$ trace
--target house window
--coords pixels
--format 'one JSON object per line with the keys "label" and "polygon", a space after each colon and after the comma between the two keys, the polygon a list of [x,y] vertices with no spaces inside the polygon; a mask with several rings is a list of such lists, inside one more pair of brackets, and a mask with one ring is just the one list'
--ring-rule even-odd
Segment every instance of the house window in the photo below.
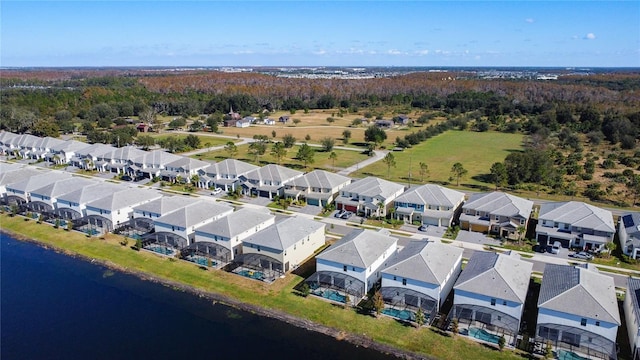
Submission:
{"label": "house window", "polygon": [[402,283],[404,285],[408,284],[407,283],[407,282],[406,278],[403,278]]}
{"label": "house window", "polygon": [[587,319],[583,318],[581,320],[581,326],[586,326],[587,324]]}
{"label": "house window", "polygon": [[492,297],[491,302],[491,306],[495,306],[496,304],[496,299],[493,299]]}
{"label": "house window", "polygon": [[345,271],[347,271],[347,267],[345,264],[343,267],[343,271],[347,272]]}

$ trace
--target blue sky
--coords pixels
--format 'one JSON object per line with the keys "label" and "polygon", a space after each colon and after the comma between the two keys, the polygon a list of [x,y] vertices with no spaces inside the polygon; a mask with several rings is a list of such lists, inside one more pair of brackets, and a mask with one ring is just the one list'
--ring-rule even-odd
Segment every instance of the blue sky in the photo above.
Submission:
{"label": "blue sky", "polygon": [[194,1],[184,2],[162,1],[20,1],[2,0],[0,11],[0,66],[332,66],[546,66],[579,67],[640,67],[640,1],[319,1]]}

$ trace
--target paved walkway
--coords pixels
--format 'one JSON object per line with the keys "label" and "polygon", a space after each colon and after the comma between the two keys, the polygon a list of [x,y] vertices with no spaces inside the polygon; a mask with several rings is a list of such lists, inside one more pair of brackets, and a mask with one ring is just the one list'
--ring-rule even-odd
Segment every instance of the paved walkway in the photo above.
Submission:
{"label": "paved walkway", "polygon": [[373,155],[366,159],[360,162],[346,168],[338,172],[339,175],[347,176],[351,173],[383,159],[389,151],[387,150],[375,150]]}

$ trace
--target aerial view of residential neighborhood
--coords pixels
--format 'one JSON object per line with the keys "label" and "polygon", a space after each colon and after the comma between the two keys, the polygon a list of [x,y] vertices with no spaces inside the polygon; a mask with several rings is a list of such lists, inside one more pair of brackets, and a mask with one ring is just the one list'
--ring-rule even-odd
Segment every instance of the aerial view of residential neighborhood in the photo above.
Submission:
{"label": "aerial view of residential neighborhood", "polygon": [[[640,359],[640,5],[636,2],[323,2],[50,2],[3,2],[0,74],[0,224],[2,263],[2,357],[7,359],[48,357],[175,358],[211,355],[211,349],[231,347],[219,357],[261,357],[453,359]],[[52,285],[90,266],[102,274],[91,281],[103,291],[123,290],[95,299],[49,293],[27,297],[36,269],[49,266],[70,271],[46,280]],[[109,312],[107,303],[148,302],[167,290],[189,297],[139,319]],[[156,346],[119,349],[128,321],[139,323],[138,343],[174,344],[172,352]],[[240,23],[224,25],[206,18],[212,13],[233,15]],[[293,333],[302,328],[327,339],[318,344]],[[92,14],[78,20],[86,35],[64,21],[77,13]],[[29,28],[18,20],[27,13],[44,22]],[[248,316],[274,319],[283,325],[253,323]],[[111,317],[114,324],[80,330],[85,322],[107,323]],[[60,253],[74,260],[47,260],[50,253]],[[389,30],[381,33],[374,24],[384,17]],[[291,12],[286,21],[274,17],[286,8]],[[462,19],[444,18],[454,7]],[[368,21],[345,16],[358,10]],[[50,299],[40,315],[38,298]],[[57,321],[55,306],[85,303],[61,309]],[[122,29],[109,20],[122,15]],[[149,280],[163,290],[145,290]],[[242,21],[245,7],[256,10]],[[188,316],[161,315],[179,310]],[[132,275],[133,280],[121,280],[117,274]],[[242,351],[250,340],[256,349]]]}

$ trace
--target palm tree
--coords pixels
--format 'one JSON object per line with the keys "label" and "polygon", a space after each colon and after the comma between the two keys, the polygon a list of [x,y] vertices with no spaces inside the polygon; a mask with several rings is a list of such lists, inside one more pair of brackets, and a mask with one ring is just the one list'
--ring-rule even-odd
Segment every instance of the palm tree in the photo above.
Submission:
{"label": "palm tree", "polygon": [[419,165],[420,169],[419,172],[421,176],[421,182],[424,182],[424,177],[429,173],[428,166],[426,163],[420,162]]}
{"label": "palm tree", "polygon": [[518,241],[520,245],[521,243],[521,241],[525,232],[526,232],[526,227],[524,226],[518,226],[517,229],[518,237]]}
{"label": "palm tree", "polygon": [[84,161],[86,170],[93,170],[94,166],[93,160],[89,158],[85,158]]}
{"label": "palm tree", "polygon": [[464,177],[468,172],[463,166],[460,162],[454,163],[451,169],[452,176],[456,179],[457,183],[457,187],[459,184],[460,178]]}
{"label": "palm tree", "polygon": [[387,165],[388,171],[387,178],[391,177],[390,176],[390,168],[392,167],[396,167],[396,165],[395,156],[390,152],[386,154],[382,161]]}
{"label": "palm tree", "polygon": [[329,155],[329,159],[332,160],[332,168],[335,168],[335,160],[337,159],[337,155],[336,153],[332,151]]}

